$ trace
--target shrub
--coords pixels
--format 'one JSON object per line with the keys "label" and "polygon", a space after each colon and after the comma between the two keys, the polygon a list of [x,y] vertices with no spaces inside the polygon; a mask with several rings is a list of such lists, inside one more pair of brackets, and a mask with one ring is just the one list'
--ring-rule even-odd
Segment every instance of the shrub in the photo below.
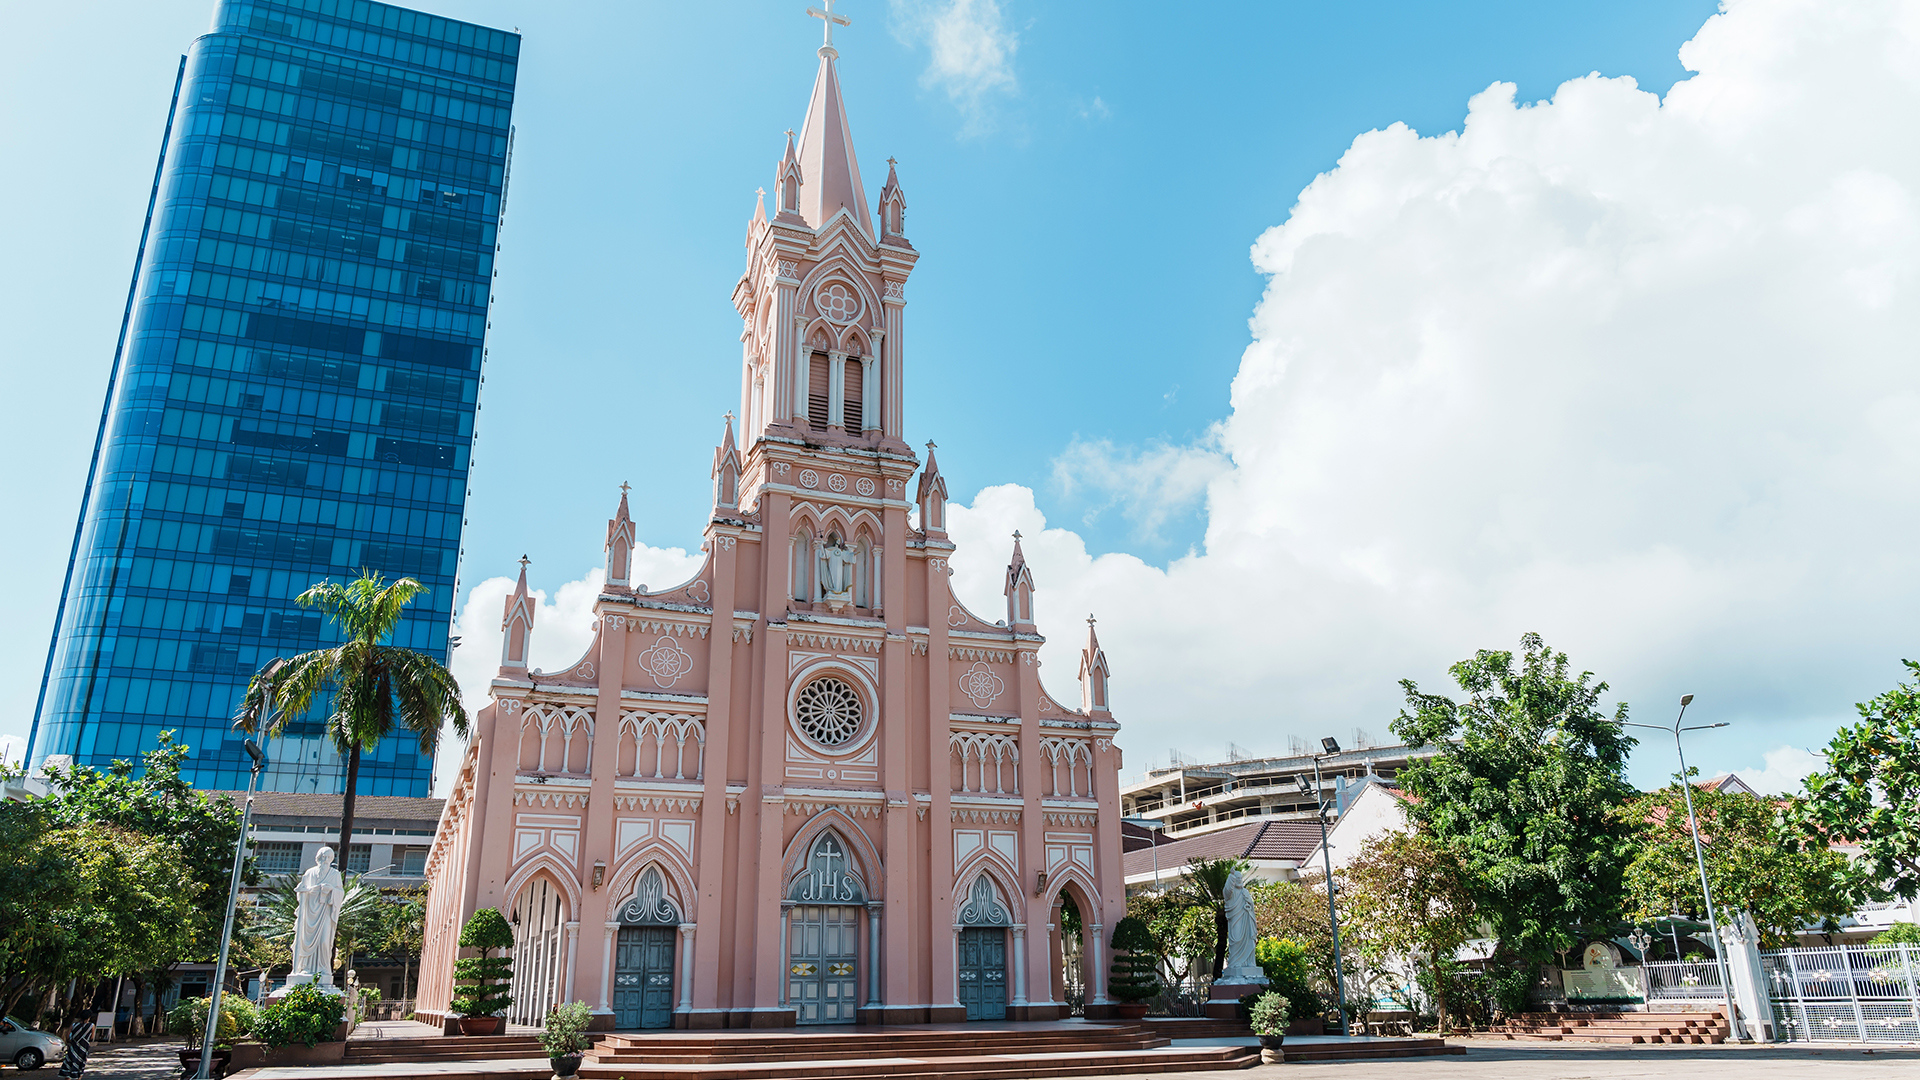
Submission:
{"label": "shrub", "polygon": [[[257,1025],[257,1011],[251,1002],[243,996],[232,993],[223,993],[221,999],[220,1019],[216,1045],[227,1045],[252,1033]],[[209,995],[182,999],[167,1015],[169,1031],[184,1035],[189,1045],[200,1045],[211,1003]]]}
{"label": "shrub", "polygon": [[557,1005],[548,1013],[541,1041],[550,1059],[586,1050],[590,1044],[584,1033],[592,1019],[592,1012],[583,1000]]}
{"label": "shrub", "polygon": [[511,958],[490,956],[492,950],[513,948],[512,928],[496,908],[484,908],[475,912],[466,923],[458,940],[460,946],[479,950],[479,956],[459,959],[454,966],[455,977],[462,984],[450,1003],[453,1010],[465,1017],[483,1017],[495,1015],[505,1010],[512,1000],[505,987],[511,980]]}
{"label": "shrub", "polygon": [[297,1043],[311,1047],[322,1041],[331,1041],[344,1016],[344,996],[327,992],[311,983],[295,987],[260,1011],[254,1032],[257,1038],[271,1048]]}
{"label": "shrub", "polygon": [[1266,937],[1256,941],[1256,959],[1268,979],[1269,989],[1285,998],[1289,1004],[1291,1019],[1303,1019],[1320,1015],[1323,1010],[1322,1000],[1309,983],[1310,959],[1306,947],[1290,939]]}
{"label": "shrub", "polygon": [[1874,945],[1920,945],[1920,924],[1910,923],[1898,923],[1876,935],[1868,943]]}
{"label": "shrub", "polygon": [[1161,988],[1157,972],[1158,959],[1154,952],[1154,938],[1144,921],[1129,915],[1116,924],[1111,943],[1114,956],[1110,967],[1108,993],[1118,1001],[1129,1003],[1145,1001],[1158,995]]}
{"label": "shrub", "polygon": [[1284,1035],[1291,1017],[1292,1005],[1286,997],[1274,991],[1268,991],[1256,996],[1250,1011],[1250,1025],[1255,1035],[1268,1036]]}

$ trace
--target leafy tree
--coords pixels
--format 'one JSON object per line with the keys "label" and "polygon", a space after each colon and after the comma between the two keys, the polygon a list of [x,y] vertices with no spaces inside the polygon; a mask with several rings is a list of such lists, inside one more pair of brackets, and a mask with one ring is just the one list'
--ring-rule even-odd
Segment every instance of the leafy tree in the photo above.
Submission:
{"label": "leafy tree", "polygon": [[1319,1015],[1322,1009],[1320,995],[1314,990],[1310,981],[1310,953],[1306,947],[1292,940],[1262,937],[1256,941],[1256,959],[1268,981],[1271,990],[1283,996],[1288,1004],[1290,1019],[1302,1019]]}
{"label": "leafy tree", "polygon": [[462,929],[458,942],[461,947],[478,949],[479,956],[458,959],[455,963],[454,975],[461,984],[451,1003],[454,1011],[466,1017],[488,1017],[503,1010],[512,1002],[506,988],[511,978],[511,958],[491,956],[494,950],[510,950],[513,945],[512,928],[496,908],[481,908],[472,915]]}
{"label": "leafy tree", "polygon": [[1432,970],[1439,1031],[1447,1030],[1447,988],[1458,949],[1473,937],[1480,924],[1469,877],[1455,854],[1426,833],[1394,829],[1370,841],[1343,871],[1345,922],[1357,944],[1377,969],[1391,958],[1413,959],[1424,953]]}
{"label": "leafy tree", "polygon": [[428,890],[425,884],[413,888],[402,890],[388,898],[389,902],[384,909],[378,934],[378,947],[390,956],[397,955],[403,959],[403,975],[400,998],[411,998],[409,991],[412,967],[419,961],[424,945],[424,921]]}
{"label": "leafy tree", "polygon": [[1146,925],[1154,943],[1153,950],[1160,964],[1164,989],[1171,995],[1182,986],[1211,958],[1217,939],[1213,912],[1193,903],[1190,895],[1180,891],[1140,894],[1127,898],[1128,913]]}
{"label": "leafy tree", "polygon": [[308,652],[267,665],[251,680],[235,721],[250,733],[263,727],[277,735],[291,718],[303,717],[322,696],[331,696],[326,729],[347,763],[338,851],[344,865],[351,837],[360,758],[402,727],[416,736],[423,753],[431,757],[443,724],[449,721],[463,738],[468,734],[468,721],[454,676],[440,663],[424,653],[388,644],[409,602],[429,591],[415,579],[404,577],[389,584],[378,574],[364,570],[361,577],[344,585],[327,580],[308,588],[295,599],[299,605],[317,607],[329,616],[347,639],[340,646]]}
{"label": "leafy tree", "polygon": [[1459,855],[1468,875],[1475,903],[1506,949],[1540,960],[1576,945],[1575,926],[1611,924],[1622,902],[1622,873],[1632,853],[1633,827],[1612,811],[1635,794],[1623,776],[1627,754],[1635,742],[1619,726],[1629,715],[1623,702],[1609,719],[1598,706],[1608,686],[1585,671],[1575,676],[1564,653],[1553,653],[1536,634],[1526,634],[1519,653],[1483,650],[1449,669],[1465,700],[1422,693],[1412,680],[1402,680],[1407,705],[1391,727],[1411,747],[1437,746],[1437,755],[1411,763],[1397,779],[1413,795],[1409,815],[1438,842]]}
{"label": "leafy tree", "polygon": [[1874,945],[1894,945],[1905,944],[1911,946],[1920,946],[1920,924],[1908,923],[1899,923],[1875,935],[1868,943]]}
{"label": "leafy tree", "polygon": [[[1700,827],[1708,878],[1716,904],[1724,909],[1749,911],[1762,934],[1765,948],[1782,948],[1794,945],[1799,927],[1822,921],[1828,934],[1839,929],[1838,917],[1849,914],[1876,891],[1871,872],[1823,844],[1803,844],[1780,828],[1781,813],[1773,802],[1749,795],[1696,788],[1692,797]],[[1646,923],[1670,913],[1691,911],[1705,919],[1698,868],[1682,790],[1677,783],[1630,801],[1618,813],[1638,830],[1636,848],[1625,872],[1627,917]]]}
{"label": "leafy tree", "polygon": [[[1862,720],[1837,732],[1826,751],[1826,768],[1804,780],[1805,801],[1794,806],[1794,817],[1811,844],[1823,847],[1832,839],[1856,843],[1879,881],[1893,894],[1909,900],[1920,894],[1920,686],[1910,679],[1857,708]],[[1910,675],[1920,675],[1920,662],[1902,660]]]}
{"label": "leafy tree", "polygon": [[1233,872],[1250,870],[1250,864],[1238,858],[1190,859],[1183,888],[1193,904],[1210,912],[1214,923],[1214,929],[1210,976],[1217,981],[1223,969],[1228,930],[1225,909],[1225,896],[1228,879]]}
{"label": "leafy tree", "polygon": [[[1254,902],[1256,929],[1261,937],[1288,940],[1301,949],[1315,984],[1315,995],[1328,1001],[1334,1000],[1335,976],[1335,959],[1326,893],[1321,885],[1323,878],[1311,874],[1296,882],[1257,883],[1249,887]],[[1288,996],[1298,1004],[1297,996]]]}
{"label": "leafy tree", "polygon": [[1108,991],[1117,1000],[1127,1003],[1146,1001],[1160,994],[1161,986],[1156,971],[1158,964],[1155,939],[1145,922],[1135,916],[1126,916],[1116,924],[1111,943],[1113,958],[1110,969]]}

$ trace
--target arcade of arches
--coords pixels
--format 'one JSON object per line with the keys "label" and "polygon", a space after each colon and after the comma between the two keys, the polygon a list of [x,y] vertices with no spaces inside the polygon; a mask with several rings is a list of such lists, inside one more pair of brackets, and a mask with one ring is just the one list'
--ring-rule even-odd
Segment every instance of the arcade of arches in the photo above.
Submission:
{"label": "arcade of arches", "polygon": [[[1122,913],[1116,725],[1108,705],[1109,666],[1089,618],[1071,700],[1055,699],[1042,684],[1032,571],[1013,536],[1001,612],[975,614],[951,592],[945,484],[929,442],[924,460],[904,441],[905,287],[921,252],[906,239],[905,193],[891,164],[877,200],[868,203],[851,142],[832,48],[824,48],[802,132],[785,143],[771,197],[749,220],[747,265],[731,296],[742,319],[741,401],[712,457],[712,509],[703,531],[704,563],[692,579],[661,588],[634,580],[635,527],[624,486],[604,539],[605,576],[586,653],[553,671],[529,667],[536,612],[525,563],[503,613],[502,660],[453,783],[427,866],[432,886],[417,1016],[447,1018],[460,925],[482,906],[504,911],[515,931],[512,1021],[538,1024],[556,1002],[585,1000],[602,1029],[1060,1018],[1081,1002],[1089,1016],[1105,1013],[1103,937]],[[643,432],[649,402],[593,417]],[[604,452],[622,454],[645,440],[609,429]]]}

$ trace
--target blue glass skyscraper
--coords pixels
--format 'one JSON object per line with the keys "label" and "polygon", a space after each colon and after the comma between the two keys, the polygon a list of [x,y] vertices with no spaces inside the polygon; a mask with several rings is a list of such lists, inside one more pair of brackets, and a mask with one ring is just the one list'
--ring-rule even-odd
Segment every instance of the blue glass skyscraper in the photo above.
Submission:
{"label": "blue glass skyscraper", "polygon": [[[36,715],[30,761],[61,753],[94,766],[137,755],[170,728],[192,747],[188,774],[200,788],[244,786],[246,759],[229,720],[250,676],[265,660],[338,642],[331,625],[292,599],[320,579],[347,580],[363,568],[419,578],[431,591],[410,610],[394,641],[446,658],[508,151],[519,35],[364,0],[220,0],[211,31],[192,43],[178,88]],[[345,771],[315,718],[275,746],[268,788],[338,792]],[[426,795],[433,765],[403,736],[363,759],[357,788],[365,794]]]}

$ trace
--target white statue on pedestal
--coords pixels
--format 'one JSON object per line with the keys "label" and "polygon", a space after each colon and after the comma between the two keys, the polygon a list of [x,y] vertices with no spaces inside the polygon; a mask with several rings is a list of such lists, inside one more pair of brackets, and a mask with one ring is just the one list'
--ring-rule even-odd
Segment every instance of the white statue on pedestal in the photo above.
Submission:
{"label": "white statue on pedestal", "polygon": [[1217,984],[1248,984],[1265,985],[1268,981],[1257,961],[1255,945],[1257,936],[1253,901],[1246,887],[1241,871],[1235,870],[1229,874],[1224,891],[1223,902],[1227,925],[1226,960]]}
{"label": "white statue on pedestal", "polygon": [[835,535],[820,549],[821,571],[821,580],[826,601],[830,610],[838,614],[851,602],[854,585],[854,569],[859,557],[858,551],[845,546]]}
{"label": "white statue on pedestal", "polygon": [[315,981],[324,989],[335,990],[332,969],[336,929],[345,895],[342,874],[334,866],[334,851],[328,847],[320,847],[315,864],[304,872],[297,890],[298,904],[292,952],[292,971],[287,981],[288,986]]}

